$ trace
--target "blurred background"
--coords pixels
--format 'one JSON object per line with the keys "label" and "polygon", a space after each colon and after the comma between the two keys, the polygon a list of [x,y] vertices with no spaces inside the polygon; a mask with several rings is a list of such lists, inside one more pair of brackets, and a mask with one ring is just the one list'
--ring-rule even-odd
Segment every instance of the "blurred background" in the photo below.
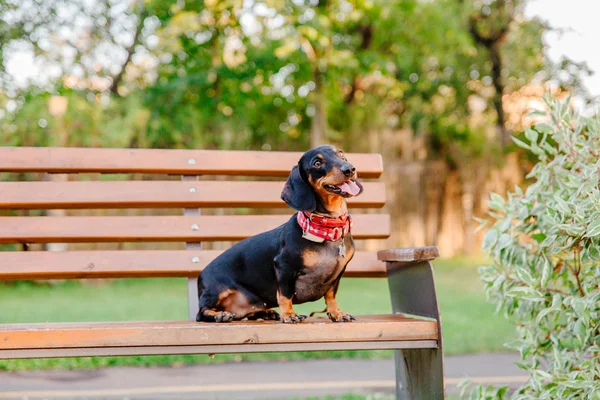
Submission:
{"label": "blurred background", "polygon": [[365,0],[0,0],[0,145],[285,150],[305,150],[320,143],[332,143],[350,152],[378,152],[384,155],[390,209],[394,218],[393,246],[438,245],[445,257],[476,254],[480,240],[472,217],[482,216],[489,191],[504,192],[522,182],[530,165],[526,156],[517,152],[510,135],[521,135],[531,107],[540,108],[542,95],[549,90],[559,98],[574,90],[578,107],[585,109],[600,85],[587,64],[600,64],[599,55],[589,54],[599,32],[588,9],[592,1],[571,1],[567,11],[559,0],[407,0],[403,1]]}
{"label": "blurred background", "polygon": [[[0,0],[0,146],[41,146],[285,150],[304,151],[323,142],[338,145],[346,151],[383,153],[388,194],[387,212],[392,213],[393,235],[384,247],[438,245],[444,259],[435,262],[438,295],[444,323],[445,355],[506,351],[503,345],[514,336],[514,326],[487,305],[477,273],[481,235],[473,217],[484,217],[490,191],[503,194],[517,185],[524,186],[533,159],[514,145],[510,136],[522,137],[525,127],[535,122],[528,111],[544,107],[541,98],[547,91],[562,99],[572,92],[574,105],[586,114],[595,108],[594,95],[600,95],[600,78],[591,71],[600,68],[600,53],[595,50],[600,32],[594,0],[543,0],[21,0]],[[186,280],[161,278],[149,280],[119,280],[83,285],[73,281],[45,285],[28,282],[3,283],[0,292],[0,323],[60,321],[186,319]],[[58,367],[69,368],[115,365],[174,365],[214,361],[201,356],[139,357],[1,361],[0,370]],[[356,315],[391,312],[385,280],[352,279],[343,282],[339,296],[342,307]],[[390,352],[299,354],[284,357],[392,357]],[[214,362],[284,358],[277,355],[222,355]],[[133,215],[141,210],[91,211],[98,214]],[[69,245],[69,249],[114,248],[114,244],[92,245]],[[0,179],[42,179],[38,176],[6,176]],[[321,305],[307,304],[301,312],[311,312]],[[50,244],[49,250],[66,250],[66,245]],[[65,210],[50,210],[49,215],[65,215]],[[19,250],[20,246],[2,246],[1,250]],[[53,175],[47,179],[71,179],[64,175]],[[35,216],[36,210],[17,213]],[[154,179],[138,176],[118,178]]]}

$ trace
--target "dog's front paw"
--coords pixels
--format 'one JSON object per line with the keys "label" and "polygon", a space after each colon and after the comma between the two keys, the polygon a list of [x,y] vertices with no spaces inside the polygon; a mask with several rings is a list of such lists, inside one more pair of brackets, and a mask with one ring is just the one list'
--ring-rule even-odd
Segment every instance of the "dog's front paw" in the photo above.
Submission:
{"label": "dog's front paw", "polygon": [[335,310],[329,311],[328,312],[327,314],[331,321],[336,322],[350,322],[355,320],[355,317],[347,313],[346,313],[339,309]]}
{"label": "dog's front paw", "polygon": [[280,321],[283,323],[300,323],[304,321],[307,317],[306,315],[298,315],[295,313],[282,313],[280,316]]}

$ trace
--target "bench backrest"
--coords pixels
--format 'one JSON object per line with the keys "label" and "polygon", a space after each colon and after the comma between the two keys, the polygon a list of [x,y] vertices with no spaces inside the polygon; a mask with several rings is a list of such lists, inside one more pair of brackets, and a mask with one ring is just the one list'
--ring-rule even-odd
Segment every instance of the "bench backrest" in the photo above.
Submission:
{"label": "bench backrest", "polygon": [[[199,271],[221,251],[215,250],[202,250],[201,242],[239,240],[275,227],[288,219],[293,211],[278,215],[251,215],[252,209],[288,207],[280,199],[280,192],[292,166],[296,164],[302,153],[286,152],[130,149],[113,149],[0,147],[0,172],[62,174],[98,173],[103,174],[161,174],[163,180],[122,180],[122,176],[106,175],[94,176],[92,180],[76,180],[75,174],[65,181],[44,180],[41,174],[36,181],[25,181],[8,173],[9,179],[0,182],[0,210],[99,209],[183,208],[183,215],[107,216],[0,216],[0,244],[151,242],[184,242],[186,250],[109,250],[52,252],[40,251],[0,251],[0,280],[32,279],[139,277],[196,277]],[[354,223],[353,236],[357,239],[387,238],[390,233],[390,217],[385,214],[361,214],[356,208],[382,208],[386,198],[384,183],[373,181],[382,174],[382,158],[376,154],[348,154],[348,158],[357,168],[366,188],[362,195],[349,201]],[[385,276],[385,266],[371,253],[358,251],[345,276]],[[242,208],[243,215],[201,215],[200,208]],[[229,180],[197,180],[224,175],[231,176]],[[280,180],[257,180],[256,177],[275,178]]]}

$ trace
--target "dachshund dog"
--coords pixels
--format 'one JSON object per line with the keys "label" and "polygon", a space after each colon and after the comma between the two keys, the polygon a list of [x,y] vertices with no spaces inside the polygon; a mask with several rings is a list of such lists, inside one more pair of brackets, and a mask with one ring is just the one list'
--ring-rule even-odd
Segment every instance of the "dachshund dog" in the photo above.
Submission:
{"label": "dachshund dog", "polygon": [[[298,163],[293,167],[281,193],[281,199],[298,212],[282,225],[272,230],[242,240],[224,252],[210,263],[198,276],[199,310],[195,320],[209,322],[225,322],[247,318],[252,319],[279,320],[284,323],[300,323],[307,317],[296,314],[292,305],[318,300],[324,296],[328,317],[335,322],[349,322],[355,318],[340,309],[335,298],[340,280],[348,263],[354,255],[354,242],[351,235],[351,218],[347,212],[346,198],[359,195],[364,190],[357,178],[357,170],[346,158],[342,151],[331,146],[320,146],[303,154]],[[279,306],[280,315],[271,308]]]}

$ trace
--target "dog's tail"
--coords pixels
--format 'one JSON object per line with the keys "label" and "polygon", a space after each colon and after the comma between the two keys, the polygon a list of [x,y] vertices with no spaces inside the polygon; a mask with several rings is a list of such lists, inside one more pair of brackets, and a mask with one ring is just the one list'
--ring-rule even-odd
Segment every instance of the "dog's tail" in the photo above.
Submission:
{"label": "dog's tail", "polygon": [[310,313],[309,317],[313,317],[315,314],[319,314],[324,313],[327,311],[327,308],[323,309],[325,310],[319,311],[314,311]]}

